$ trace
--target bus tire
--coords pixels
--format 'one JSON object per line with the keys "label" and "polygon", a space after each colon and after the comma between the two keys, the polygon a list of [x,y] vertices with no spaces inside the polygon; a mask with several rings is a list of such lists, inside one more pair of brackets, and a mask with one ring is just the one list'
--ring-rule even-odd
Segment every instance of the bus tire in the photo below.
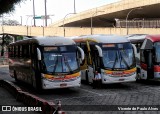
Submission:
{"label": "bus tire", "polygon": [[35,88],[38,93],[41,93],[42,91],[42,86],[41,77],[37,77],[41,75],[35,75]]}

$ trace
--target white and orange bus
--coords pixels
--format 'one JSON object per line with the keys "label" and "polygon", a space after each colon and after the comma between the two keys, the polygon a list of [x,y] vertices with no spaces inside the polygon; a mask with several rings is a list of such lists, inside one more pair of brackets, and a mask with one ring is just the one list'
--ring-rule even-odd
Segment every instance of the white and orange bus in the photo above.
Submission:
{"label": "white and orange bus", "polygon": [[62,88],[75,87],[79,87],[81,84],[81,78],[80,63],[84,58],[84,53],[82,49],[80,47],[76,46],[75,42],[73,40],[62,37],[38,37],[34,38],[30,38],[12,43],[8,46],[9,56],[9,71],[11,76],[15,78],[16,81],[23,81],[28,83],[32,85],[39,90],[44,89]]}
{"label": "white and orange bus", "polygon": [[93,83],[93,79],[95,78],[95,71],[96,71],[100,72],[102,80],[102,84],[113,83],[131,82],[136,80],[136,64],[134,52],[134,47],[133,49],[132,45],[128,39],[124,37],[115,35],[105,35],[101,34],[103,35],[91,35],[81,36],[77,38],[73,38],[73,39],[79,47],[80,46],[84,51],[85,55],[85,59],[82,63],[81,66],[82,76],[81,74],[81,79],[86,81],[89,83]]}

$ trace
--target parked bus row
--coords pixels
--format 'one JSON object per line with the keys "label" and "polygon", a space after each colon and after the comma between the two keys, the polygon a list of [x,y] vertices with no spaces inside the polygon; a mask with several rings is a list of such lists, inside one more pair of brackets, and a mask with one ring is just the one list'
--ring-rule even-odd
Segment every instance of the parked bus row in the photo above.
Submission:
{"label": "parked bus row", "polygon": [[12,43],[8,46],[9,58],[9,67],[10,75],[15,78],[16,81],[24,81],[30,84],[38,90],[45,89],[61,88],[76,87],[81,85],[81,80],[84,80],[88,83],[92,83],[96,75],[96,72],[100,73],[101,79],[101,84],[116,83],[131,82],[142,79],[149,79],[158,78],[160,70],[159,65],[159,44],[158,40],[160,36],[148,36],[138,39],[132,35],[125,37],[126,36],[110,35],[105,35],[89,35],[76,37],[72,37],[72,39],[61,37],[42,37],[30,38]]}

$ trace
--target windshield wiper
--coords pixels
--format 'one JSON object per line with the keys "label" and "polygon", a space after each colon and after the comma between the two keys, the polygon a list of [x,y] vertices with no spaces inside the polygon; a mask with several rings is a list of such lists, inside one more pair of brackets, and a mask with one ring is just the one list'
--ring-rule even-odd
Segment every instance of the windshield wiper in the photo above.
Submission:
{"label": "windshield wiper", "polygon": [[53,72],[52,74],[54,74],[58,63],[58,55],[57,55],[55,60],[54,61],[55,67],[54,65]]}
{"label": "windshield wiper", "polygon": [[124,62],[128,69],[130,68],[128,64],[125,60],[123,56],[122,58],[122,54],[120,50],[121,60],[123,59]]}
{"label": "windshield wiper", "polygon": [[116,56],[115,61],[113,65],[112,70],[113,70],[115,66],[118,59],[117,53],[116,51]]}
{"label": "windshield wiper", "polygon": [[68,68],[71,74],[72,72],[73,74],[73,72],[68,62],[68,60],[65,56],[64,58],[64,62]]}

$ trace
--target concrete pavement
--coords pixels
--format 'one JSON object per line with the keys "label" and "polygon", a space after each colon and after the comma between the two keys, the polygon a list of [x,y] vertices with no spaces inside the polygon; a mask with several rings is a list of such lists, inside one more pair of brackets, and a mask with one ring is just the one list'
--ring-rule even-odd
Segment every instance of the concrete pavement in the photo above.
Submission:
{"label": "concrete pavement", "polygon": [[[18,107],[19,108],[18,111],[9,111],[4,112],[0,111],[0,114],[9,114],[7,113],[15,114],[19,114],[23,113],[30,114],[35,114],[37,110],[42,114],[52,114],[53,112],[57,112],[53,114],[57,114],[60,108],[55,104],[52,102],[48,102],[48,101],[37,96],[31,93],[25,91],[18,86],[14,84],[14,79],[12,78],[10,78],[8,71],[8,66],[0,65],[0,110],[2,110],[2,106],[7,106],[11,107],[11,110],[17,110]],[[14,105],[17,108],[15,109],[13,109]],[[33,110],[35,111],[32,111]]]}
{"label": "concrete pavement", "polygon": [[[2,110],[2,106],[12,106],[25,107],[25,105],[23,103],[19,102],[5,89],[1,87],[0,88],[0,110]],[[23,114],[21,113],[28,114],[38,114],[38,112],[34,112],[30,111],[30,112],[25,111],[27,112],[17,111],[0,111],[0,114]]]}

